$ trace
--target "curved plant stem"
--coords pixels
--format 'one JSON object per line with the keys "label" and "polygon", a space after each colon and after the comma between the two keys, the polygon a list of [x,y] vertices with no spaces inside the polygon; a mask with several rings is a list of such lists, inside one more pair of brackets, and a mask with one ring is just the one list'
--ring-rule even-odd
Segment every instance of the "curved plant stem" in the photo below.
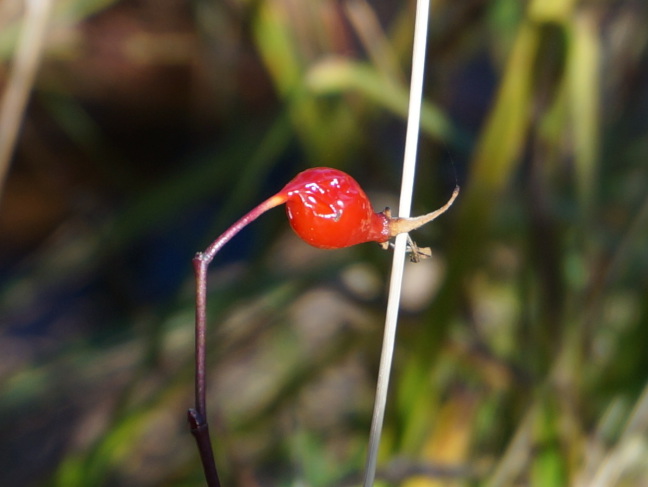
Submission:
{"label": "curved plant stem", "polygon": [[206,480],[209,487],[221,487],[215,463],[208,425],[206,405],[206,303],[207,287],[207,268],[220,249],[244,227],[257,218],[263,213],[285,202],[286,198],[282,195],[275,195],[262,203],[249,212],[232,225],[203,252],[197,253],[193,260],[196,283],[195,349],[195,407],[188,410],[188,421],[199,451]]}

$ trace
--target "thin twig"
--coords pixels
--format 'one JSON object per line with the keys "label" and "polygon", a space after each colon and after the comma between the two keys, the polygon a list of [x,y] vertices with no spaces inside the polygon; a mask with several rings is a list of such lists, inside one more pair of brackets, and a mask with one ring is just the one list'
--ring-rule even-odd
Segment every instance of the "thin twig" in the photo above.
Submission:
{"label": "thin twig", "polygon": [[[407,243],[407,233],[396,236],[386,315],[385,329],[379,369],[378,378],[365,472],[364,487],[372,487],[375,477],[378,450],[382,429],[391,368],[400,301],[404,264],[404,259]],[[417,5],[414,35],[412,68],[409,107],[399,211],[400,218],[407,218],[410,214],[419,135],[426,42],[429,11],[429,0],[418,0]]]}
{"label": "thin twig", "polygon": [[188,422],[198,448],[206,480],[209,487],[221,487],[214,458],[208,426],[206,403],[206,334],[207,330],[206,315],[207,275],[208,266],[221,248],[243,228],[252,221],[266,211],[285,202],[285,196],[275,195],[262,203],[249,212],[233,224],[210,245],[204,252],[200,252],[194,257],[193,261],[196,283],[195,347],[195,407],[188,410]]}
{"label": "thin twig", "polygon": [[30,0],[25,2],[26,9],[24,24],[16,53],[14,57],[14,63],[7,84],[0,109],[0,195],[7,174],[29,95],[31,91],[42,54],[45,34],[51,6],[51,0]]}
{"label": "thin twig", "polygon": [[196,311],[195,344],[195,408],[188,410],[188,419],[191,431],[196,441],[200,455],[205,477],[209,487],[220,487],[220,482],[216,468],[207,420],[206,403],[206,294],[207,270],[210,259],[206,261],[204,253],[199,253],[193,260],[196,282]]}

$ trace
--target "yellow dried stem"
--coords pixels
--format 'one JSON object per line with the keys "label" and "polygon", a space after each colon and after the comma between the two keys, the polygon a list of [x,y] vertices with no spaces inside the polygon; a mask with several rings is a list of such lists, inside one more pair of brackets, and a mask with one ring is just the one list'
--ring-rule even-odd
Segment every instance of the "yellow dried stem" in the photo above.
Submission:
{"label": "yellow dried stem", "polygon": [[413,230],[417,229],[435,219],[448,210],[458,196],[460,188],[456,186],[451,197],[445,205],[438,209],[430,213],[416,217],[410,218],[391,218],[389,221],[390,238],[402,233],[407,233]]}

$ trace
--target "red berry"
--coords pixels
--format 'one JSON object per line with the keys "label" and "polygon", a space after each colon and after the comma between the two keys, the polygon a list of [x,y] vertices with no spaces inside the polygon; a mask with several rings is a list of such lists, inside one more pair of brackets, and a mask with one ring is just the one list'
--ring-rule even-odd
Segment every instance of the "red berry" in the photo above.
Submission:
{"label": "red berry", "polygon": [[385,242],[390,238],[388,219],[384,214],[374,212],[370,202],[364,192],[353,178],[344,172],[330,168],[313,168],[300,173],[278,193],[287,197],[286,208],[289,221],[292,228],[304,241],[316,247],[329,249],[345,247],[370,241]]}
{"label": "red berry", "polygon": [[288,218],[293,229],[304,241],[316,247],[328,249],[345,247],[374,240],[386,246],[389,239],[401,233],[407,233],[434,219],[449,208],[458,194],[460,188],[456,187],[450,200],[438,210],[415,218],[391,218],[388,209],[380,213],[374,212],[366,195],[355,180],[344,172],[330,168],[312,168],[300,173],[279,192],[257,206],[232,225],[207,248],[198,258],[203,262],[210,262],[219,250],[244,227],[268,210],[286,202]]}

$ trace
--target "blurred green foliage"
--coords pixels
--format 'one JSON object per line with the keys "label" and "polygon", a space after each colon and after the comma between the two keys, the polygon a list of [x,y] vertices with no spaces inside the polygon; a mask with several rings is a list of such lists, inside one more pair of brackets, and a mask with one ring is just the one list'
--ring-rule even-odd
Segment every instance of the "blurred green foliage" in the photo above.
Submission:
{"label": "blurred green foliage", "polygon": [[[4,364],[0,367],[0,485],[203,485],[198,456],[184,419],[193,395],[193,287],[190,259],[244,212],[281,187],[295,172],[317,164],[343,168],[364,184],[378,208],[394,203],[404,136],[414,3],[316,0],[308,2],[278,0],[171,3],[79,0],[58,3],[51,25],[51,39],[0,207],[2,265],[0,346]],[[409,266],[377,484],[408,486],[631,486],[648,484],[648,299],[647,111],[648,93],[647,7],[636,1],[479,1],[433,3],[415,210],[428,211],[446,200],[459,173],[462,195],[449,213],[414,238],[434,247],[434,259]],[[260,219],[214,262],[209,292],[210,419],[220,474],[225,485],[360,485],[381,339],[390,255],[371,245],[338,251],[312,250],[291,235],[278,210]],[[0,11],[0,79],[9,72],[21,17],[8,8]]]}

